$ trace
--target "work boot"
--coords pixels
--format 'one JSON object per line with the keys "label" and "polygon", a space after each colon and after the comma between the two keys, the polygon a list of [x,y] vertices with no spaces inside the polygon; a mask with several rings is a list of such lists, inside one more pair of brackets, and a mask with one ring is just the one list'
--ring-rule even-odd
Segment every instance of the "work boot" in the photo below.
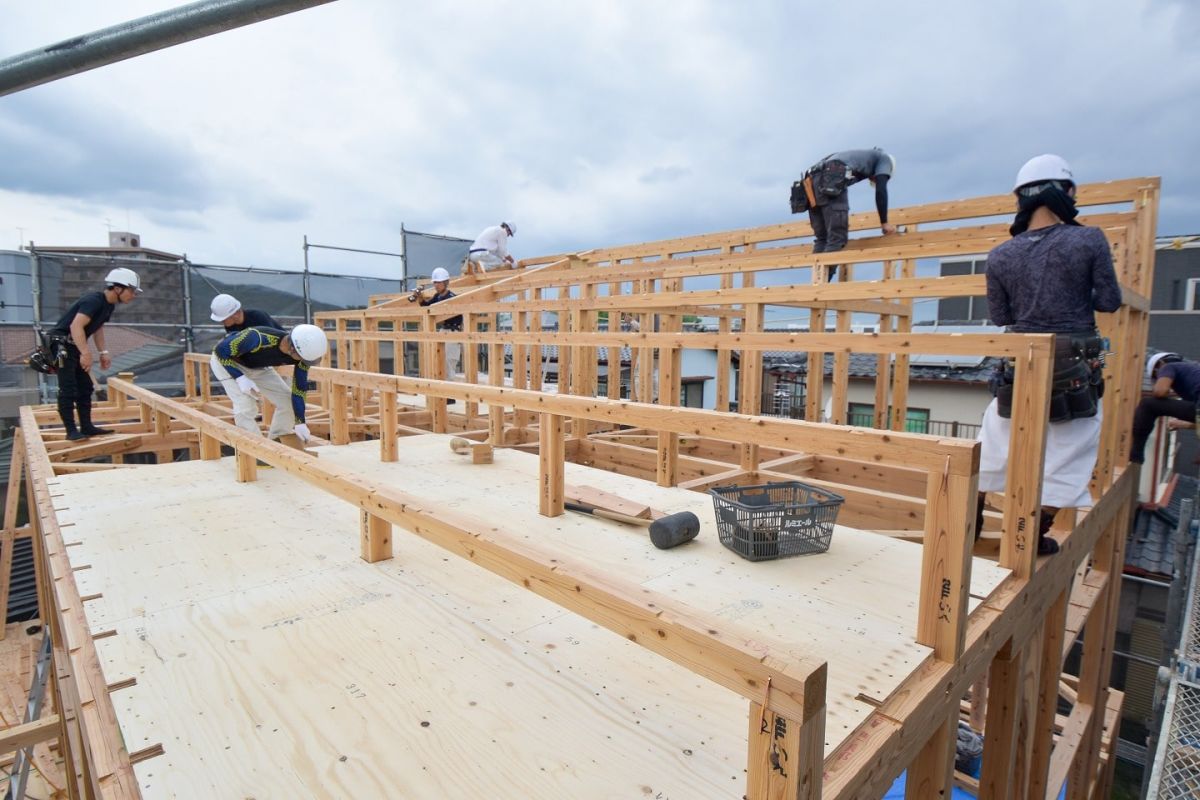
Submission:
{"label": "work boot", "polygon": [[1040,516],[1039,521],[1038,555],[1043,556],[1056,554],[1060,549],[1057,541],[1048,535],[1053,525],[1055,516],[1057,509],[1049,510],[1044,509]]}
{"label": "work boot", "polygon": [[59,416],[63,423],[66,434],[66,438],[71,441],[77,441],[87,437],[77,429],[74,413],[74,408],[75,402],[73,398],[69,398],[59,397],[57,403]]}
{"label": "work boot", "polygon": [[106,429],[100,428],[94,425],[91,419],[92,405],[91,398],[77,400],[76,404],[78,408],[80,421],[80,432],[85,437],[106,435],[114,432],[110,429]]}

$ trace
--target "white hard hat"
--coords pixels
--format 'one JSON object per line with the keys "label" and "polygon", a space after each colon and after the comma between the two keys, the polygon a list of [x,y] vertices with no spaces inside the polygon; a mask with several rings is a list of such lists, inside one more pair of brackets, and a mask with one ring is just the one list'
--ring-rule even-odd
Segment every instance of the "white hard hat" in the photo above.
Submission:
{"label": "white hard hat", "polygon": [[235,298],[228,294],[219,294],[213,298],[210,307],[211,315],[211,319],[216,322],[223,322],[241,309],[241,303]]}
{"label": "white hard hat", "polygon": [[117,285],[132,288],[138,293],[142,292],[140,285],[140,279],[136,272],[130,269],[121,267],[110,270],[105,279],[106,284],[111,285]]}
{"label": "white hard hat", "polygon": [[298,356],[305,362],[314,363],[320,360],[327,352],[328,344],[325,332],[319,327],[309,324],[301,324],[294,327],[289,334],[293,348]]}
{"label": "white hard hat", "polygon": [[446,282],[450,280],[450,276],[448,272],[445,268],[439,267],[432,271],[431,279],[435,282]]}
{"label": "white hard hat", "polygon": [[508,221],[500,223],[509,230],[509,236],[515,236],[516,229],[514,224]]}
{"label": "white hard hat", "polygon": [[1172,363],[1182,361],[1182,357],[1175,353],[1171,352],[1160,352],[1153,355],[1147,360],[1146,371],[1146,378],[1149,379],[1153,378],[1155,369],[1162,363]]}
{"label": "white hard hat", "polygon": [[1035,157],[1026,162],[1020,169],[1017,175],[1013,190],[1014,192],[1027,185],[1054,180],[1067,181],[1074,185],[1075,181],[1070,167],[1066,161],[1059,156],[1051,154],[1044,154]]}

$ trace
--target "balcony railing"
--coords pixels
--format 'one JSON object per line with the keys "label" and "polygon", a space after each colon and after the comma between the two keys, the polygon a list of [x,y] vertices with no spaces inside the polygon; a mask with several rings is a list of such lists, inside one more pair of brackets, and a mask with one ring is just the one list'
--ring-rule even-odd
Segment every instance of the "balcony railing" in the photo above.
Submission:
{"label": "balcony railing", "polygon": [[[955,438],[973,439],[977,437],[981,424],[952,421],[917,419],[907,419],[904,430],[908,432]],[[805,420],[805,402],[803,397],[791,395],[777,395],[764,393],[761,407],[763,415]],[[873,414],[849,414],[848,424],[861,427],[873,427],[874,418]]]}

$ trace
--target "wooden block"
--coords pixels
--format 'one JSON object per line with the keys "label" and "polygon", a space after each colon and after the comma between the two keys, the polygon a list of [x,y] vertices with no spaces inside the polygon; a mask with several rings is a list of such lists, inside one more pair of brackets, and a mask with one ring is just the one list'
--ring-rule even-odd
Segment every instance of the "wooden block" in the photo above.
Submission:
{"label": "wooden block", "polygon": [[493,448],[491,444],[485,443],[473,443],[470,448],[473,464],[489,464],[493,463]]}
{"label": "wooden block", "polygon": [[582,485],[566,485],[564,489],[564,496],[566,500],[573,503],[611,511],[633,517],[652,519],[652,509],[647,505],[635,502],[592,486]]}

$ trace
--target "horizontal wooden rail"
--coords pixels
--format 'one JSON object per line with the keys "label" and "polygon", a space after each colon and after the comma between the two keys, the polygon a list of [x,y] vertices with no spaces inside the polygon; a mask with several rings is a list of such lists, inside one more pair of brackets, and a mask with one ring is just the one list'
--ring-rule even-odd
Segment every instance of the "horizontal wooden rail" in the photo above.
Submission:
{"label": "horizontal wooden rail", "polygon": [[[202,433],[235,448],[245,458],[258,458],[356,506],[364,512],[401,527],[589,619],[749,699],[766,702],[768,709],[796,721],[807,721],[825,705],[826,662],[774,651],[731,630],[727,622],[701,617],[670,598],[564,560],[559,554],[541,550],[489,523],[443,509],[426,507],[420,499],[359,474],[352,474],[273,441],[253,435],[195,409],[121,379],[110,379],[108,387],[155,411],[186,422]],[[319,369],[318,379],[329,379],[334,370]]]}
{"label": "horizontal wooden rail", "polygon": [[[968,355],[1002,357],[1026,356],[1031,353],[1045,358],[1053,354],[1051,334],[843,333],[657,333],[625,332],[589,333],[532,333],[508,331],[488,332],[327,331],[327,336],[334,341],[356,340],[373,341],[455,341],[473,344],[509,343],[516,345],[536,345],[622,347],[681,347],[687,349],[716,349],[722,347],[750,350],[843,353]],[[189,354],[207,363],[208,355]]]}
{"label": "horizontal wooden rail", "polygon": [[461,401],[505,405],[521,410],[558,414],[567,417],[642,427],[659,431],[711,437],[796,450],[813,450],[869,462],[899,465],[968,477],[978,471],[978,443],[923,435],[729,413],[569,395],[550,395],[535,391],[316,367],[309,372],[312,379],[350,387],[457,399]]}

